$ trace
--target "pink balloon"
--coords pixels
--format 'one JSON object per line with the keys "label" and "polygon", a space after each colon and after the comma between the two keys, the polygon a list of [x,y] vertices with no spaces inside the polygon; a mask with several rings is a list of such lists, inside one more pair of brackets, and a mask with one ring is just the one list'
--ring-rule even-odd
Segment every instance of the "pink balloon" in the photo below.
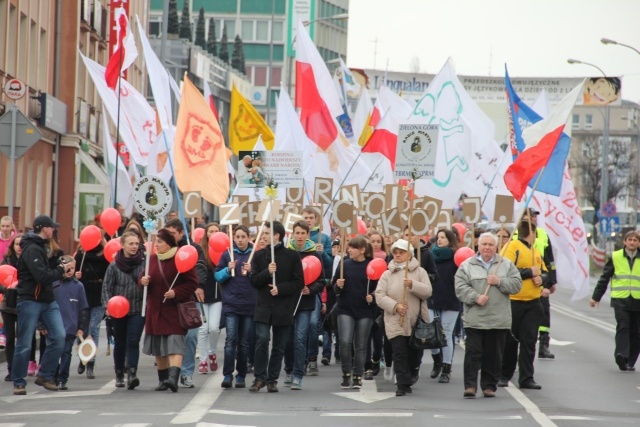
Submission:
{"label": "pink balloon", "polygon": [[219,252],[224,252],[230,248],[230,241],[229,237],[226,233],[222,232],[215,232],[210,236],[209,241],[209,247],[213,249],[214,251]]}
{"label": "pink balloon", "polygon": [[113,296],[108,302],[107,306],[107,310],[110,316],[116,318],[121,318],[127,315],[129,311],[130,307],[129,301],[123,296]]}
{"label": "pink balloon", "polygon": [[181,273],[191,270],[196,264],[198,259],[198,255],[197,251],[195,247],[190,245],[186,245],[179,248],[175,256],[175,263],[177,270]]}
{"label": "pink balloon", "polygon": [[13,282],[17,280],[17,272],[16,268],[10,265],[6,264],[0,266],[0,284],[6,287],[12,287]]}
{"label": "pink balloon", "polygon": [[119,212],[114,208],[106,208],[100,216],[100,223],[103,229],[111,236],[115,235],[121,224],[122,218]]}
{"label": "pink balloon", "polygon": [[113,262],[118,251],[120,251],[122,248],[121,244],[119,239],[112,239],[105,245],[104,252],[104,256],[106,260],[110,263]]}
{"label": "pink balloon", "polygon": [[82,245],[82,249],[86,252],[91,250],[97,247],[100,243],[103,237],[100,228],[94,225],[89,225],[83,229],[80,233],[80,244]]}
{"label": "pink balloon", "polygon": [[467,229],[465,225],[460,223],[454,223],[453,225],[452,223],[452,228],[454,228],[457,230],[460,237],[460,242],[464,241],[464,237]]}
{"label": "pink balloon", "polygon": [[475,254],[474,250],[468,247],[461,247],[455,252],[454,257],[454,263],[459,267],[463,262],[471,257]]}
{"label": "pink balloon", "polygon": [[222,255],[222,252],[218,252],[214,251],[210,246],[208,249],[208,253],[209,257],[214,265],[217,265]]}
{"label": "pink balloon", "polygon": [[367,232],[367,227],[365,221],[360,218],[357,219],[358,233],[361,234],[366,234]]}
{"label": "pink balloon", "polygon": [[366,271],[367,277],[371,280],[378,280],[387,269],[387,264],[385,260],[380,258],[376,258],[371,260],[367,266]]}
{"label": "pink balloon", "polygon": [[320,260],[315,256],[311,255],[302,259],[302,263],[304,276],[304,281],[306,286],[308,286],[317,280],[322,270],[322,266]]}
{"label": "pink balloon", "polygon": [[192,241],[193,241],[199,244],[201,241],[206,231],[205,229],[198,227],[199,228],[195,228],[192,232]]}

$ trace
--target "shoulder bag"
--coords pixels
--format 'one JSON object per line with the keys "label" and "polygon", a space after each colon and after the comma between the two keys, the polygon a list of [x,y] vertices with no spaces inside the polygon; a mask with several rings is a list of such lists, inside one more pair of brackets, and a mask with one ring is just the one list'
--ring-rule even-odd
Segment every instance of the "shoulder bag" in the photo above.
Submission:
{"label": "shoulder bag", "polygon": [[[195,300],[192,299],[181,303],[176,301],[176,305],[178,310],[178,317],[182,328],[188,330],[198,328],[203,324],[202,318],[200,312],[197,307]],[[159,260],[158,261],[158,267],[166,287],[170,289]]]}
{"label": "shoulder bag", "polygon": [[420,314],[418,317],[414,326],[410,337],[409,344],[413,349],[436,349],[448,346],[444,330],[439,317],[436,313],[431,323],[424,322]]}

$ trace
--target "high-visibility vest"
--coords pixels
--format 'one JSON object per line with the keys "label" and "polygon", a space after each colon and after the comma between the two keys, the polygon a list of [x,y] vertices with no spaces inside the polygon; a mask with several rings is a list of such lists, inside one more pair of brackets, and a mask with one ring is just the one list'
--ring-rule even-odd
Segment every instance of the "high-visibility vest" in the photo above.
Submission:
{"label": "high-visibility vest", "polygon": [[534,243],[534,247],[538,250],[543,257],[546,249],[549,245],[549,238],[547,232],[542,228],[538,227],[536,230],[536,238]]}
{"label": "high-visibility vest", "polygon": [[616,251],[612,253],[612,258],[614,269],[614,275],[611,281],[611,298],[626,298],[631,296],[635,299],[640,299],[640,262],[633,262],[633,269],[630,268],[628,260],[624,253],[624,249]]}

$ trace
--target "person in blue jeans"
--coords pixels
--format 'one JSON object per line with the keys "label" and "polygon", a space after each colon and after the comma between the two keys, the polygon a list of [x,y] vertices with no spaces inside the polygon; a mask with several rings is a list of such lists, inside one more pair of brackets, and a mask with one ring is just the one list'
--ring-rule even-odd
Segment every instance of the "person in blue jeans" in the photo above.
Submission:
{"label": "person in blue jeans", "polygon": [[[56,382],[60,390],[68,390],[67,384],[72,355],[72,348],[77,338],[83,336],[83,331],[87,329],[90,309],[87,301],[83,284],[74,278],[74,272],[72,270],[65,274],[64,278],[58,282],[54,282],[53,287],[55,299],[59,306],[66,334],[63,352],[61,357],[56,376]],[[73,257],[66,255],[59,260],[62,265],[71,265],[75,270],[75,262]]]}
{"label": "person in blue jeans", "polygon": [[[316,303],[320,303],[319,295],[325,287],[325,280],[321,270],[319,276],[309,283],[305,283],[305,287],[301,291],[295,313],[294,327],[290,335],[285,351],[285,368],[286,376],[284,386],[291,386],[291,390],[302,390],[302,377],[304,373],[308,352],[308,338],[311,328],[311,323],[316,306]],[[299,221],[294,224],[292,237],[289,241],[288,248],[297,251],[303,261],[308,257],[316,257],[321,265],[321,257],[317,252],[316,244],[308,238],[309,234],[309,225],[304,221]],[[317,359],[318,347],[318,334],[316,333],[315,344],[315,353]],[[317,375],[317,363],[314,359],[315,368],[313,375]],[[310,365],[310,376],[312,374]]]}
{"label": "person in blue jeans", "polygon": [[116,255],[114,262],[108,266],[104,279],[101,298],[102,304],[105,309],[110,299],[115,296],[124,296],[129,302],[130,308],[126,316],[118,319],[114,318],[111,319],[114,331],[114,346],[113,355],[116,378],[116,387],[125,387],[124,374],[127,374],[126,386],[130,390],[135,389],[140,383],[137,372],[140,350],[140,343],[145,324],[145,319],[142,314],[142,303],[143,289],[137,285],[138,278],[145,270],[145,258],[144,247],[140,245],[140,237],[135,232],[127,231],[120,237],[122,248]]}
{"label": "person in blue jeans", "polygon": [[[250,233],[246,226],[240,225],[235,227],[233,234],[234,242],[234,262],[227,251],[220,258],[214,277],[221,287],[222,299],[222,315],[225,319],[226,335],[224,351],[223,380],[220,387],[227,389],[232,387],[234,370],[237,371],[235,388],[244,388],[247,371],[247,363],[250,335],[252,330],[257,294],[256,290],[251,286],[249,275],[252,271],[249,260],[253,248],[250,242]],[[230,274],[234,270],[234,277]]]}
{"label": "person in blue jeans", "polygon": [[65,332],[58,304],[55,300],[52,283],[62,279],[64,274],[73,271],[73,267],[60,265],[53,269],[49,267],[46,247],[48,240],[52,238],[54,231],[59,225],[46,215],[40,215],[33,220],[33,231],[26,234],[21,241],[22,254],[18,262],[17,308],[18,312],[17,341],[11,372],[14,386],[13,395],[26,395],[26,378],[32,341],[39,320],[47,331],[46,339],[47,345],[40,363],[40,369],[34,383],[51,391],[59,391],[55,379],[55,373],[64,348]]}

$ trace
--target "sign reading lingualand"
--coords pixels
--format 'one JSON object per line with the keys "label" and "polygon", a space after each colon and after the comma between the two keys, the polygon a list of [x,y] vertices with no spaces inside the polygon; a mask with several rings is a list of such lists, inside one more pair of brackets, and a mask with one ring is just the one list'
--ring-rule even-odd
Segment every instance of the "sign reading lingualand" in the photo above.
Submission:
{"label": "sign reading lingualand", "polygon": [[434,177],[437,150],[439,125],[431,124],[401,124],[399,127],[396,155],[395,177],[399,179],[412,179],[425,178],[430,179]]}

